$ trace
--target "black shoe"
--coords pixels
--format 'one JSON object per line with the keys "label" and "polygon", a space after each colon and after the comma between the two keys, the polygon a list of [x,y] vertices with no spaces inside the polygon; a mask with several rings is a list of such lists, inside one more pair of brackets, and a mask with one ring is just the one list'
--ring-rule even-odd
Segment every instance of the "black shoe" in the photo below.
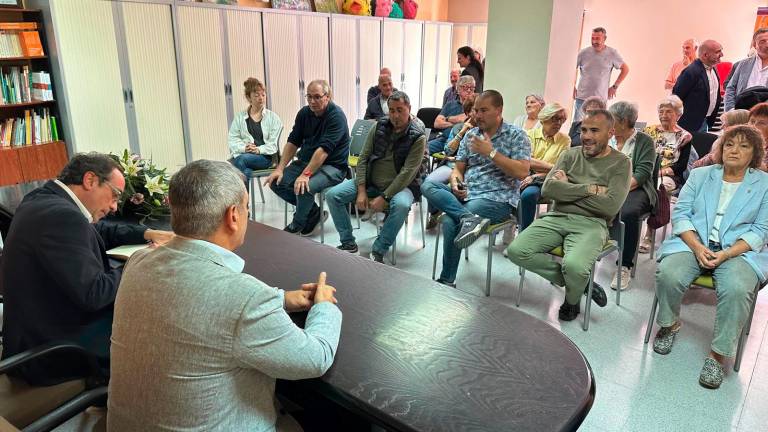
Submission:
{"label": "black shoe", "polygon": [[431,230],[437,227],[438,223],[439,223],[439,219],[442,213],[443,212],[439,211],[438,212],[430,214],[425,228],[427,230]]}
{"label": "black shoe", "polygon": [[441,284],[445,285],[449,287],[456,288],[456,284],[451,282],[448,282],[442,279],[439,278],[435,281]]}
{"label": "black shoe", "polygon": [[[603,307],[607,306],[607,296],[603,288],[597,282],[593,282],[593,286],[591,298],[598,306]],[[585,295],[587,294],[589,287],[588,284],[585,290]]]}
{"label": "black shoe", "polygon": [[[312,215],[310,212],[310,217],[306,226],[301,232],[301,236],[311,236],[320,222],[321,219],[319,209],[316,215]],[[328,217],[328,212],[323,210],[322,215],[322,222],[326,221]]]}
{"label": "black shoe", "polygon": [[463,249],[468,247],[480,237],[490,222],[490,220],[476,215],[468,215],[461,218],[461,225],[460,230],[454,241],[454,246],[459,249]]}
{"label": "black shoe", "polygon": [[284,228],[284,232],[285,231],[292,234],[297,234],[301,232],[302,231],[302,227],[298,226],[296,223],[292,222],[289,225]]}
{"label": "black shoe", "polygon": [[579,315],[580,311],[580,304],[571,305],[564,301],[559,310],[558,316],[560,320],[565,321],[571,321],[575,319]]}
{"label": "black shoe", "polygon": [[383,259],[383,255],[377,252],[373,251],[370,254],[371,259],[375,262],[382,263],[384,263]]}
{"label": "black shoe", "polygon": [[354,242],[349,242],[347,243],[343,243],[339,246],[337,246],[337,249],[351,253],[357,253],[358,251],[358,247],[356,243]]}

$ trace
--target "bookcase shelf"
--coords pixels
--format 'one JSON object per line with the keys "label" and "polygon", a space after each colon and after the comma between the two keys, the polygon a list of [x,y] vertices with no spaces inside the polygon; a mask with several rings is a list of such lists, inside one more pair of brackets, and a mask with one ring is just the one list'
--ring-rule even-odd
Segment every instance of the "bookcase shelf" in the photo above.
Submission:
{"label": "bookcase shelf", "polygon": [[44,55],[45,56],[32,56],[10,57],[0,57],[0,62],[3,61],[23,61],[32,60],[47,59],[48,57]]}
{"label": "bookcase shelf", "polygon": [[19,103],[13,104],[0,104],[0,110],[4,109],[27,108],[54,104],[57,102],[54,100],[42,101],[38,100],[34,100],[30,102]]}

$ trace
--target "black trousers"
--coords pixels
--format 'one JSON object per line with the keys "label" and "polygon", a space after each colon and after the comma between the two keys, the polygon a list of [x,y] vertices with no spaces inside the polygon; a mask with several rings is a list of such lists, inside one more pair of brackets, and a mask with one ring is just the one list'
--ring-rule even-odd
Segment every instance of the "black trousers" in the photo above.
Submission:
{"label": "black trousers", "polygon": [[634,265],[634,258],[636,250],[638,246],[638,242],[642,227],[640,217],[649,213],[651,209],[650,201],[648,195],[640,188],[630,191],[621,209],[621,219],[625,224],[625,230],[622,261],[622,265],[631,269]]}

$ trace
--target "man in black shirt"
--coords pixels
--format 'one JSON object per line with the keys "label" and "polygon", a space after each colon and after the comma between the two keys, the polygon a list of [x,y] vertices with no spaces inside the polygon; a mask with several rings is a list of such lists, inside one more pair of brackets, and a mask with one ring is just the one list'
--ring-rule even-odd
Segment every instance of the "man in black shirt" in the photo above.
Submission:
{"label": "man in black shirt", "polygon": [[[308,85],[306,97],[308,105],[300,109],[296,117],[293,128],[284,147],[279,165],[265,182],[282,199],[296,206],[293,220],[284,231],[310,236],[323,216],[314,201],[314,194],[343,181],[348,168],[349,143],[350,139],[346,117],[341,108],[332,102],[332,92],[326,80],[314,80]],[[295,155],[298,159],[293,161]]]}

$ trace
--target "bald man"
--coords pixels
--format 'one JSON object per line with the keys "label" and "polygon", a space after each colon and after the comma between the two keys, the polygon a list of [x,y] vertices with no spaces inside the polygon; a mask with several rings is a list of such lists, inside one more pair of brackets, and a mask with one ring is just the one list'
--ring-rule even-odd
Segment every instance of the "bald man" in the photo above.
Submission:
{"label": "bald man", "polygon": [[678,77],[684,69],[694,61],[696,60],[697,56],[698,43],[693,39],[688,39],[682,43],[682,52],[683,56],[682,60],[674,63],[671,68],[665,82],[665,89],[670,91],[673,87]]}
{"label": "bald man", "polygon": [[684,105],[683,113],[678,122],[681,127],[689,132],[706,132],[710,125],[714,124],[722,98],[719,89],[720,79],[714,66],[718,64],[723,55],[722,45],[714,40],[705,40],[700,46],[698,52],[698,58],[682,71],[675,84],[672,93],[680,97]]}
{"label": "bald man", "polygon": [[389,111],[388,104],[388,99],[393,93],[394,88],[393,87],[391,76],[383,74],[379,76],[378,83],[378,87],[380,94],[369,100],[367,108],[363,118],[367,120],[369,119],[378,120],[386,115]]}
{"label": "bald man", "polygon": [[[365,100],[369,101],[374,98],[380,95],[381,91],[378,85],[373,85],[375,86],[370,87],[367,93],[367,99]],[[379,76],[384,75],[390,76],[391,78],[391,72],[389,68],[385,67],[383,67],[380,71]]]}

